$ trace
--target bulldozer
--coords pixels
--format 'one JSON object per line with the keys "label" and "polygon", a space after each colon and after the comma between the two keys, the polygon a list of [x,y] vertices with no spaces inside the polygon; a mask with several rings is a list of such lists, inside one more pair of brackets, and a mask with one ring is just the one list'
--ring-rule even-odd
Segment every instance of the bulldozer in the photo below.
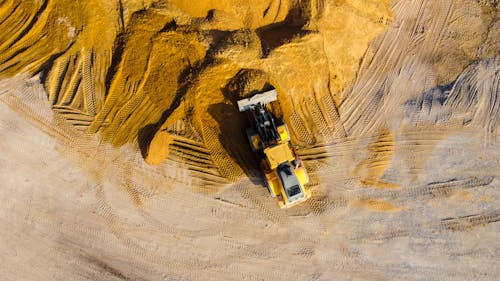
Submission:
{"label": "bulldozer", "polygon": [[282,120],[278,118],[269,110],[268,105],[277,100],[277,93],[275,89],[268,91],[259,93],[247,98],[237,101],[239,112],[251,112],[250,118],[253,126],[245,130],[251,150],[258,155],[265,185],[272,196],[277,198],[280,208],[289,208],[305,201],[311,197],[311,191],[305,186],[309,181],[309,177],[302,161],[297,155],[295,150],[290,141],[290,134],[287,126]]}

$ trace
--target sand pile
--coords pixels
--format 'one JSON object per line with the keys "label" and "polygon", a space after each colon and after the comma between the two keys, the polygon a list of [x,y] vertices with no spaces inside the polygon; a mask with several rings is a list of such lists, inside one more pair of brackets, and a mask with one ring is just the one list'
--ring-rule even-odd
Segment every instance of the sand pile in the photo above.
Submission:
{"label": "sand pile", "polygon": [[33,74],[42,73],[42,80],[54,109],[75,126],[90,133],[100,133],[104,139],[118,145],[136,141],[147,163],[158,164],[169,156],[169,145],[181,137],[196,142],[198,147],[206,147],[222,175],[233,180],[241,176],[249,157],[243,133],[247,120],[236,111],[235,101],[250,92],[274,86],[278,90],[280,105],[277,109],[289,125],[294,143],[301,145],[311,145],[331,142],[332,138],[345,134],[339,120],[337,107],[342,101],[342,94],[355,77],[361,59],[370,41],[387,27],[392,17],[388,0],[309,1],[203,1],[196,4],[184,1],[87,1],[83,3],[61,0],[45,1],[5,1],[0,11],[2,35],[0,66],[0,75],[6,77],[26,70]]}
{"label": "sand pile", "polygon": [[[499,1],[453,0],[392,0],[393,20],[387,2],[374,1],[280,1],[226,1],[117,1],[0,1],[0,197],[0,277],[7,280],[331,280],[497,280],[500,167],[500,74]],[[260,175],[243,133],[248,119],[237,111],[235,101],[251,92],[272,87],[279,89],[279,103],[272,109],[288,123],[299,154],[308,169],[313,196],[302,205],[282,210],[261,184]]]}

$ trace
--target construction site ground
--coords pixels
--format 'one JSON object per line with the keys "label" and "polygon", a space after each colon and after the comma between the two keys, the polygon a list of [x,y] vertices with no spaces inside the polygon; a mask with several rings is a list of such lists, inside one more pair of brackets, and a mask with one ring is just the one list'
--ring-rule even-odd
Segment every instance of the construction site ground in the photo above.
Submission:
{"label": "construction site ground", "polygon": [[[499,280],[500,221],[500,14],[498,1],[451,0],[237,1],[142,1],[0,0],[0,280]],[[290,209],[281,209],[263,185],[257,158],[251,151],[244,132],[249,123],[245,115],[237,111],[236,100],[271,87],[277,88],[279,104],[272,110],[287,123],[294,144],[310,175],[311,199]]]}

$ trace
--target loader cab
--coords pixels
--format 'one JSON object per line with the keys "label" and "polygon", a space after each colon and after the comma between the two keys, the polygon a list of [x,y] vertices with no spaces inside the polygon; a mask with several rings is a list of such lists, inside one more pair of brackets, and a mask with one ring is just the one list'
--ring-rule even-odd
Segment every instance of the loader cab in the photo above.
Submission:
{"label": "loader cab", "polygon": [[277,167],[276,171],[281,181],[284,190],[288,199],[286,203],[290,204],[305,197],[305,195],[303,191],[300,183],[296,174],[295,175],[294,167],[288,162],[284,162]]}

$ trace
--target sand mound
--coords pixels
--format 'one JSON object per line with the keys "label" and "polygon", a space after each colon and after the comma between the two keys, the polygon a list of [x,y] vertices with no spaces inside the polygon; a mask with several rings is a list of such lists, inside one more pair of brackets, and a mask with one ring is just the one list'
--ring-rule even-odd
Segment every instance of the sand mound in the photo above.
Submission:
{"label": "sand mound", "polygon": [[[499,99],[500,88],[499,1],[453,0],[392,0],[393,19],[386,1],[266,1],[266,5],[256,1],[118,1],[0,0],[0,198],[0,276],[2,280],[451,280],[497,280],[500,182]],[[299,153],[309,173],[312,198],[293,208],[283,210],[262,186],[258,166],[247,146],[243,130],[248,122],[234,104],[237,99],[272,86],[279,90],[279,102],[273,109],[287,121]]]}
{"label": "sand mound", "polygon": [[355,77],[360,61],[370,41],[388,26],[392,18],[388,0],[327,2],[323,1],[207,1],[194,4],[184,1],[160,1],[145,3],[141,1],[87,1],[45,1],[7,1],[0,12],[3,20],[0,25],[5,40],[1,47],[0,72],[3,77],[27,70],[34,74],[42,71],[42,79],[54,109],[75,126],[92,133],[100,133],[104,139],[116,145],[137,142],[147,163],[158,164],[169,156],[169,147],[178,137],[196,141],[198,147],[206,148],[223,176],[235,180],[245,172],[251,174],[243,131],[248,121],[236,111],[234,103],[243,95],[274,86],[279,92],[280,105],[276,109],[288,123],[295,143],[301,145],[313,145],[331,142],[333,137],[345,135],[339,120],[337,106],[342,100],[342,94]]}

